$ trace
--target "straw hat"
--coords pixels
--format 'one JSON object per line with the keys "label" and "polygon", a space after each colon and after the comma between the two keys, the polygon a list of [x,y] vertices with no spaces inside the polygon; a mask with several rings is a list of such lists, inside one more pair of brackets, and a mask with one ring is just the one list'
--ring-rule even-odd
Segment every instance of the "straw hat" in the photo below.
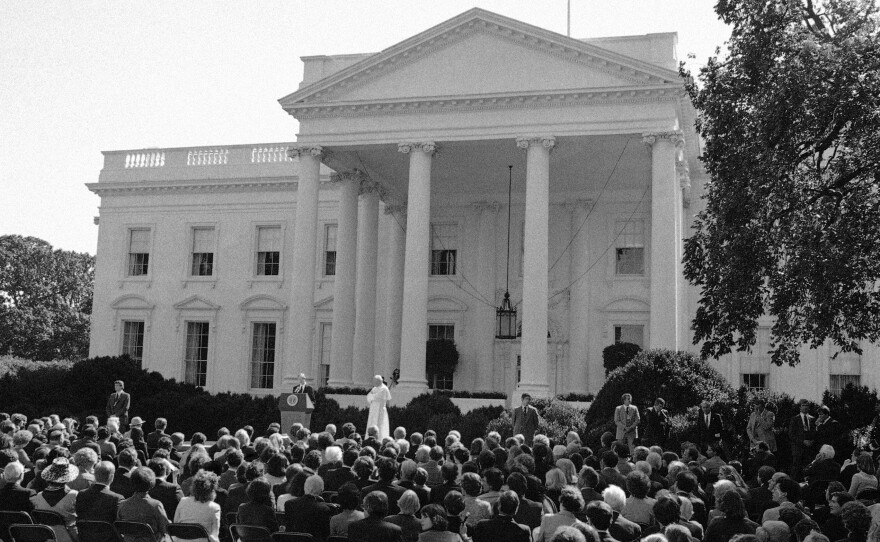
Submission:
{"label": "straw hat", "polygon": [[63,457],[59,457],[54,459],[53,463],[42,471],[41,476],[46,482],[51,483],[65,484],[70,482],[77,478],[79,474],[79,469],[70,463],[68,459]]}

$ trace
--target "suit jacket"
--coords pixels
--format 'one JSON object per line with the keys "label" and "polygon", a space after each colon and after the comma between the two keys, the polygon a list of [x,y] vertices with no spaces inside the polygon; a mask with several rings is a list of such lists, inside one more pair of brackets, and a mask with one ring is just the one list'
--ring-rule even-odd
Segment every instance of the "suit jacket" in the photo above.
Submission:
{"label": "suit jacket", "polygon": [[348,537],[350,542],[402,542],[402,528],[381,518],[367,516],[365,519],[353,522],[348,527]]}
{"label": "suit jacket", "polygon": [[669,419],[669,415],[667,409],[661,409],[658,413],[652,406],[646,410],[644,415],[645,423],[645,433],[643,437],[644,444],[649,445],[657,444],[662,446],[665,441],[668,429]]}
{"label": "suit jacket", "polygon": [[621,542],[633,542],[639,540],[641,537],[641,527],[637,524],[621,516],[616,512],[614,512],[614,520],[609,527],[608,532],[610,535]]}
{"label": "suit jacket", "polygon": [[618,405],[615,409],[614,416],[614,420],[616,427],[616,440],[621,440],[628,436],[632,436],[632,438],[638,438],[638,426],[640,422],[640,417],[637,406],[631,405],[627,406],[623,405]]}
{"label": "suit jacket", "polygon": [[123,467],[119,467],[116,471],[114,478],[110,486],[110,490],[115,493],[122,495],[125,498],[129,498],[135,493],[130,478],[130,471]]}
{"label": "suit jacket", "polygon": [[538,428],[539,418],[538,410],[534,406],[530,405],[524,410],[522,406],[515,408],[513,412],[513,434],[522,434],[525,438],[527,443],[531,443],[534,435]]}
{"label": "suit jacket", "polygon": [[847,457],[851,454],[852,446],[851,442],[848,438],[848,432],[838,421],[828,417],[825,422],[821,424],[816,419],[816,444],[819,446],[826,444],[830,445],[835,449],[836,457]]}
{"label": "suit jacket", "polygon": [[792,450],[802,452],[806,446],[804,441],[816,441],[816,429],[815,418],[807,413],[806,418],[806,426],[804,423],[800,413],[790,418],[789,425],[789,433]]}
{"label": "suit jacket", "polygon": [[296,384],[292,389],[292,393],[305,393],[309,398],[314,405],[315,399],[315,394],[314,390],[311,385],[306,384],[305,386],[301,386],[300,384]]}
{"label": "suit jacket", "polygon": [[709,424],[706,423],[706,415],[701,409],[698,415],[697,431],[699,444],[702,446],[714,441],[720,440],[724,427],[723,419],[720,414],[711,412]]}
{"label": "suit jacket", "polygon": [[148,450],[151,453],[158,449],[159,445],[159,440],[163,437],[171,437],[162,430],[155,430],[147,435],[145,439]]}
{"label": "suit jacket", "polygon": [[527,526],[529,530],[539,527],[541,524],[543,512],[543,508],[540,502],[533,501],[520,496],[520,503],[516,513],[513,519],[516,523]]}
{"label": "suit jacket", "polygon": [[[388,515],[394,515],[399,513],[398,501],[406,490],[400,486],[380,481],[375,484],[363,488],[361,492],[361,498],[373,491],[380,491],[386,495],[388,502]],[[434,491],[432,490],[432,496]]]}
{"label": "suit jacket", "polygon": [[95,483],[89,488],[78,493],[76,501],[76,511],[78,519],[98,521],[104,521],[112,524],[117,518],[119,504],[124,500],[123,496],[110,490],[105,484]]}
{"label": "suit jacket", "polygon": [[121,391],[118,397],[115,392],[109,395],[106,407],[106,414],[108,417],[113,416],[117,416],[120,420],[120,425],[123,426],[127,424],[128,420],[128,413],[130,406],[130,396],[127,392]]}
{"label": "suit jacket", "polygon": [[154,487],[149,491],[149,495],[162,503],[169,518],[173,518],[175,514],[178,505],[184,495],[179,485],[167,482],[166,480],[157,479]]}
{"label": "suit jacket", "polygon": [[9,511],[24,511],[30,513],[34,508],[34,504],[29,500],[37,493],[33,490],[24,488],[19,484],[6,483],[0,490],[0,510]]}
{"label": "suit jacket", "polygon": [[300,497],[289,500],[284,503],[286,532],[303,532],[311,534],[319,541],[325,541],[329,536],[330,519],[334,514],[335,510],[320,498],[310,495]]}
{"label": "suit jacket", "polygon": [[475,525],[473,536],[473,542],[496,542],[500,540],[507,542],[531,542],[531,533],[528,526],[517,523],[513,517],[500,515],[489,519],[482,520]]}

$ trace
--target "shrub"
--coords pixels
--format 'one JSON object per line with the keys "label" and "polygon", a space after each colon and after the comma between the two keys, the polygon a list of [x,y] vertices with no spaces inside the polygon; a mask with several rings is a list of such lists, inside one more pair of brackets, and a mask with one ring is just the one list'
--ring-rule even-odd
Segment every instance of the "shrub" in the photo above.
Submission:
{"label": "shrub", "polygon": [[564,395],[559,395],[555,398],[562,401],[579,402],[590,402],[594,400],[595,396],[593,393],[583,393],[571,392]]}
{"label": "shrub", "polygon": [[504,409],[499,416],[489,422],[486,427],[486,433],[494,431],[498,432],[503,440],[512,436],[513,436],[513,424],[511,415],[509,411]]}
{"label": "shrub", "polygon": [[371,388],[352,387],[342,386],[337,387],[331,386],[325,386],[318,390],[326,394],[351,395],[361,395],[366,396]]}
{"label": "shrub", "polygon": [[612,371],[587,412],[585,419],[586,426],[591,428],[587,436],[588,445],[596,447],[599,443],[599,437],[605,431],[614,431],[613,415],[615,407],[620,404],[622,394],[631,393],[636,406],[650,406],[657,397],[665,398],[668,411],[673,414],[691,411],[696,417],[696,407],[705,399],[718,403],[718,410],[726,420],[732,419],[731,410],[736,406],[736,394],[722,375],[705,361],[690,353],[665,350],[649,350],[641,352],[625,366]]}
{"label": "shrub", "polygon": [[552,400],[543,404],[539,412],[541,419],[537,432],[547,435],[553,442],[564,443],[567,432],[574,430],[581,436],[582,440],[587,436],[588,427],[585,420],[584,409],[572,406],[558,400]]}
{"label": "shrub", "polygon": [[622,342],[610,345],[604,349],[602,355],[606,376],[616,369],[624,366],[632,360],[642,350],[637,344]]}

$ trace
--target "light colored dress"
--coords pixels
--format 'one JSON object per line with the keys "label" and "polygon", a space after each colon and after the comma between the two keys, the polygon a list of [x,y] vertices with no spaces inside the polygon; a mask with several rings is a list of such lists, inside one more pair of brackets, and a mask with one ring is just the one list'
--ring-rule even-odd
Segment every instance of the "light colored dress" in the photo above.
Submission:
{"label": "light colored dress", "polygon": [[376,425],[379,429],[379,440],[390,435],[390,423],[387,408],[387,402],[391,399],[391,395],[387,385],[383,385],[372,388],[367,397],[367,401],[369,405],[369,412],[367,424],[367,428]]}
{"label": "light colored dress", "polygon": [[77,519],[76,512],[76,500],[78,493],[76,490],[69,490],[64,497],[59,500],[54,506],[50,505],[41,492],[30,498],[36,509],[55,511],[62,515],[66,524],[66,528],[62,526],[52,526],[53,531],[55,531],[57,542],[73,542],[74,538],[77,534],[75,523]]}
{"label": "light colored dress", "polygon": [[195,498],[190,496],[182,499],[177,507],[174,518],[174,523],[196,523],[204,526],[209,536],[209,542],[219,542],[219,532],[221,509],[217,503],[212,501],[206,502],[199,502]]}

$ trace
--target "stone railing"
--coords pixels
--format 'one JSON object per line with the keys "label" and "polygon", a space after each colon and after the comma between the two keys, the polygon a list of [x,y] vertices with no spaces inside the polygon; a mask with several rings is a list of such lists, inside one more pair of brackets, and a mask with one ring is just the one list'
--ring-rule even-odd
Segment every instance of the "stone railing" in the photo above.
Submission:
{"label": "stone railing", "polygon": [[118,182],[160,180],[185,180],[211,178],[267,177],[280,177],[296,175],[295,161],[287,156],[293,142],[240,145],[109,151],[103,152],[104,164],[99,180],[103,182]]}

